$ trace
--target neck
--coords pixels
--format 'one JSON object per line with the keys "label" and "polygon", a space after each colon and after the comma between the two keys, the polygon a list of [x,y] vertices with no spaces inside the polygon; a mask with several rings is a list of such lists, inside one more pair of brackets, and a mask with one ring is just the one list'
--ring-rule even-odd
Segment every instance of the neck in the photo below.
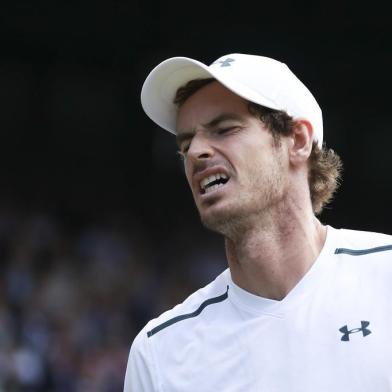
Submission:
{"label": "neck", "polygon": [[242,288],[254,294],[271,299],[282,300],[302,278],[310,268],[318,256],[324,244],[326,236],[326,228],[314,216],[312,211],[293,210],[280,215],[281,219],[276,217],[269,219],[269,223],[264,221],[259,224],[254,222],[245,230],[241,230],[241,234],[225,238],[226,252],[233,281]]}

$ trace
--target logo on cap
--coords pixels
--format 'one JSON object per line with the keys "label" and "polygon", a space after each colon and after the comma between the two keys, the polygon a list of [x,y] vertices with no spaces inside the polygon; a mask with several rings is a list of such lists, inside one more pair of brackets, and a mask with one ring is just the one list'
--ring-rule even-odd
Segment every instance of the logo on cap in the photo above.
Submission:
{"label": "logo on cap", "polygon": [[230,64],[236,60],[231,58],[227,58],[224,60],[222,60],[214,62],[213,64],[221,64],[220,67],[227,67],[232,65]]}
{"label": "logo on cap", "polygon": [[341,339],[341,341],[349,341],[350,339],[349,335],[353,333],[362,332],[363,336],[364,337],[370,334],[371,334],[371,330],[367,329],[368,325],[369,327],[370,322],[366,321],[361,321],[361,328],[356,328],[349,330],[348,329],[347,325],[344,326],[339,329],[339,331],[343,333],[343,335]]}

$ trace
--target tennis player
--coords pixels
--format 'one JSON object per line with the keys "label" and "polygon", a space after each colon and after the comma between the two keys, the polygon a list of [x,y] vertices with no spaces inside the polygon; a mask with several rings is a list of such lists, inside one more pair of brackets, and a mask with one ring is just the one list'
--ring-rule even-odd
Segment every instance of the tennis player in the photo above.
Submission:
{"label": "tennis player", "polygon": [[193,59],[178,57],[161,62],[147,77],[141,95],[143,109],[154,122],[175,135],[184,163],[186,177],[203,225],[224,236],[228,268],[213,281],[193,294],[182,303],[149,322],[136,337],[131,347],[124,387],[125,392],[362,392],[392,391],[392,237],[383,234],[338,229],[322,224],[317,217],[336,189],[342,164],[337,154],[323,144],[323,122],[320,107],[308,88],[283,63],[267,57],[229,53],[208,66]]}

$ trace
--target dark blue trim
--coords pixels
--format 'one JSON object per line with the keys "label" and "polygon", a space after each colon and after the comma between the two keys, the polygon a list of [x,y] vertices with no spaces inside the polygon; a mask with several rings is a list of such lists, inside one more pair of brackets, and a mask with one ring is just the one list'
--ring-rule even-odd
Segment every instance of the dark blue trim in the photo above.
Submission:
{"label": "dark blue trim", "polygon": [[368,249],[357,250],[344,248],[338,248],[335,250],[335,254],[346,254],[356,256],[368,254],[373,253],[388,251],[388,250],[392,250],[392,245],[384,245],[386,246],[382,246]]}
{"label": "dark blue trim", "polygon": [[198,316],[203,310],[203,309],[212,304],[218,303],[223,301],[228,298],[228,291],[229,287],[227,285],[227,289],[225,293],[217,297],[212,298],[205,301],[201,304],[197,310],[191,313],[186,314],[177,316],[159,325],[151,330],[147,332],[147,336],[150,337],[162,330],[180,321]]}

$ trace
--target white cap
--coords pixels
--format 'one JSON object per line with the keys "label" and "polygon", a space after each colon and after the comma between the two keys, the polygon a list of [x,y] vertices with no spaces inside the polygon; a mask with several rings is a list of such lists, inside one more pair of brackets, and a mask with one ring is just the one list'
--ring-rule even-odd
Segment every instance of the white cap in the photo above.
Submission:
{"label": "white cap", "polygon": [[284,111],[295,119],[306,119],[312,124],[314,131],[314,137],[321,149],[323,138],[323,131],[322,112],[317,102],[311,93],[306,87],[290,70],[284,63],[267,57],[242,54],[229,54],[220,58],[208,66],[196,60],[184,57],[176,57],[165,60],[153,69],[146,79],[142,88],[141,97],[142,106],[147,115],[156,123],[167,131],[176,134],[176,123],[178,106],[173,103],[177,89],[193,79],[214,78],[234,93],[251,102],[273,109]]}

